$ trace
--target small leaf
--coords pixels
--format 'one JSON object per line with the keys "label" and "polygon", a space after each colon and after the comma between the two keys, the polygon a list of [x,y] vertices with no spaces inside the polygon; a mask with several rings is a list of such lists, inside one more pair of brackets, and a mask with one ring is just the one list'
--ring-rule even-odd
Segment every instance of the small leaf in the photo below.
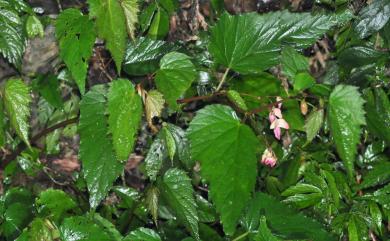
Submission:
{"label": "small leaf", "polygon": [[110,236],[100,227],[89,219],[85,217],[79,216],[74,216],[64,220],[64,221],[60,227],[60,234],[61,240],[66,241],[86,241],[107,240],[112,240]]}
{"label": "small leaf", "polygon": [[108,97],[109,130],[112,134],[114,149],[119,160],[127,160],[130,154],[133,150],[134,144],[139,127],[142,115],[142,104],[140,96],[136,92],[131,82],[125,79],[119,79],[112,82],[109,90]]}
{"label": "small leaf", "polygon": [[169,16],[167,12],[162,8],[157,8],[157,12],[155,13],[148,32],[148,36],[153,39],[162,39],[166,36],[169,31]]}
{"label": "small leaf", "polygon": [[165,142],[168,153],[169,158],[173,161],[176,151],[176,145],[175,140],[172,135],[170,131],[165,127],[162,128],[162,133],[164,137]]}
{"label": "small leaf", "polygon": [[39,92],[42,97],[51,105],[56,108],[62,108],[63,106],[63,102],[59,88],[59,81],[55,75],[48,74],[50,75],[40,75],[36,78],[33,80],[32,85],[33,90]]}
{"label": "small leaf", "polygon": [[3,103],[3,99],[1,97],[0,100],[0,148],[4,146],[6,142],[5,124],[5,116]]}
{"label": "small leaf", "polygon": [[106,41],[106,46],[112,55],[116,65],[118,73],[120,73],[126,47],[126,21],[125,14],[118,0],[88,0],[90,7],[90,16],[96,18],[96,24],[98,36],[102,38]]}
{"label": "small leaf", "polygon": [[354,47],[348,48],[344,50],[339,54],[338,61],[340,65],[341,66],[345,68],[350,69],[367,65],[374,63],[385,62],[387,57],[387,55],[385,52],[379,51],[373,48],[368,47],[356,46],[358,47]]}
{"label": "small leaf", "polygon": [[259,230],[258,234],[255,236],[254,240],[257,241],[279,241],[279,239],[274,236],[271,231],[268,227],[267,224],[266,219],[263,215],[260,219],[260,223]]}
{"label": "small leaf", "polygon": [[282,70],[283,74],[284,74],[291,79],[299,72],[309,71],[309,63],[308,58],[307,58],[299,53],[293,48],[288,46],[287,46],[283,48],[281,55],[281,62]]}
{"label": "small leaf", "polygon": [[183,129],[179,127],[169,123],[165,123],[165,127],[167,131],[171,134],[174,140],[176,147],[175,147],[177,155],[180,160],[188,169],[192,168],[194,164],[190,154],[189,143],[189,142],[187,138]]}
{"label": "small leaf", "polygon": [[60,221],[63,216],[66,212],[76,208],[78,206],[73,199],[69,197],[66,193],[61,190],[53,189],[47,189],[39,194],[39,198],[36,200],[36,204],[41,215],[46,215],[52,217],[54,221]]}
{"label": "small leaf", "polygon": [[126,236],[123,240],[124,241],[161,241],[161,239],[160,237],[154,230],[141,227],[136,230],[130,232],[130,234]]}
{"label": "small leaf", "polygon": [[225,233],[230,235],[234,233],[235,228],[242,211],[250,197],[251,192],[254,188],[257,173],[256,168],[257,164],[256,149],[259,143],[252,130],[247,126],[241,123],[235,112],[229,107],[221,105],[210,105],[197,112],[196,116],[192,121],[188,130],[188,135],[191,145],[191,150],[194,159],[200,160],[202,174],[210,183],[210,196],[220,214]]}
{"label": "small leaf", "polygon": [[30,108],[29,106],[31,102],[30,89],[21,79],[9,79],[6,83],[4,89],[4,104],[9,116],[11,124],[20,138],[30,147],[29,139],[29,124],[28,119],[30,116]]}
{"label": "small leaf", "polygon": [[294,83],[293,84],[294,90],[298,91],[302,91],[311,87],[315,84],[315,80],[310,74],[306,72],[302,72],[295,75],[293,78]]}
{"label": "small leaf", "polygon": [[93,22],[88,19],[88,16],[84,16],[78,9],[67,9],[60,13],[56,22],[56,36],[59,41],[60,55],[69,69],[79,88],[81,93],[85,94],[85,80],[87,75],[88,63],[89,60],[92,55],[92,50],[96,37],[94,29]]}
{"label": "small leaf", "polygon": [[197,74],[194,66],[187,55],[181,53],[173,52],[166,55],[161,59],[160,64],[160,69],[157,73],[155,79],[157,87],[161,92],[164,96],[168,103],[172,108],[177,109],[177,105],[176,100],[179,99],[190,86],[197,76]]}
{"label": "small leaf", "polygon": [[151,146],[145,159],[146,168],[146,172],[149,177],[152,181],[156,180],[156,177],[162,166],[163,162],[163,161],[168,155],[165,142],[162,135],[160,133],[153,142]]}
{"label": "small leaf", "polygon": [[365,125],[365,113],[363,107],[364,101],[357,89],[357,87],[345,85],[337,85],[331,94],[329,100],[328,115],[332,136],[333,136],[337,151],[343,161],[349,177],[352,178],[354,169],[355,155],[357,151],[357,145],[359,141],[361,129],[361,125]]}
{"label": "small leaf", "polygon": [[165,101],[163,95],[159,92],[155,90],[152,90],[147,93],[145,101],[145,111],[146,117],[149,127],[151,127],[154,131],[158,131],[157,130],[153,123],[153,118],[156,117],[160,117],[163,109],[164,107]]}
{"label": "small leaf", "polygon": [[79,153],[80,159],[83,165],[83,172],[90,195],[89,201],[91,208],[96,208],[100,202],[106,195],[115,179],[119,176],[123,168],[123,164],[116,159],[113,148],[113,145],[108,137],[108,121],[106,115],[106,90],[104,86],[100,85],[96,85],[85,95],[80,103],[80,119],[79,123],[80,145],[80,149]]}
{"label": "small leaf", "polygon": [[42,240],[49,241],[54,241],[53,233],[51,229],[54,227],[49,227],[48,224],[50,221],[39,218],[35,218],[30,225],[31,227],[29,231],[28,232],[28,240],[31,241],[38,241]]}
{"label": "small leaf", "polygon": [[170,169],[165,173],[159,188],[162,196],[166,201],[166,202],[173,211],[178,219],[183,222],[187,229],[189,229],[196,240],[199,240],[199,236],[198,223],[199,220],[197,210],[197,206],[194,197],[194,193],[190,178],[186,174],[184,171],[177,169]]}
{"label": "small leaf", "polygon": [[44,31],[43,26],[39,19],[34,15],[32,15],[28,17],[26,23],[26,31],[29,37],[32,38],[36,36],[38,36],[42,38],[44,35]]}
{"label": "small leaf", "polygon": [[238,92],[234,90],[229,90],[227,93],[227,95],[228,99],[232,102],[238,107],[243,110],[246,111],[248,110],[248,107],[247,107],[245,102]]}
{"label": "small leaf", "polygon": [[390,0],[374,0],[364,8],[363,8],[359,14],[358,20],[356,22],[354,26],[355,31],[357,32],[360,38],[365,38],[383,28],[388,21],[390,17]]}
{"label": "small leaf", "polygon": [[158,212],[159,195],[159,191],[157,187],[151,186],[147,191],[146,196],[146,200],[147,207],[149,211],[152,216],[154,222],[157,226]]}
{"label": "small leaf", "polygon": [[136,25],[138,21],[138,17],[137,17],[139,10],[137,0],[121,0],[120,3],[124,11],[124,14],[126,19],[127,31],[129,36],[133,39],[135,39],[134,34],[134,33],[136,29],[135,25]]}
{"label": "small leaf", "polygon": [[367,174],[362,177],[362,181],[359,186],[360,189],[362,189],[370,187],[374,187],[374,186],[383,184],[388,183],[386,182],[390,180],[390,162],[388,161],[384,161],[374,164]]}
{"label": "small leaf", "polygon": [[305,129],[307,136],[307,143],[311,142],[313,140],[320,130],[323,124],[324,118],[324,111],[323,109],[319,109],[319,110],[312,111],[306,120]]}

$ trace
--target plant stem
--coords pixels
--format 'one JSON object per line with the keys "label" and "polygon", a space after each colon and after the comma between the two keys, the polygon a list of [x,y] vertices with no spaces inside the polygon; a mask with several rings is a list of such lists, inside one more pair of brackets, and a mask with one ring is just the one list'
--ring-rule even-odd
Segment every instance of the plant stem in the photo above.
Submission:
{"label": "plant stem", "polygon": [[217,93],[222,87],[226,79],[228,73],[230,69],[231,68],[227,68],[225,71],[223,76],[216,90]]}
{"label": "plant stem", "polygon": [[249,232],[249,231],[242,234],[231,241],[237,241],[242,239],[246,237],[249,233]]}

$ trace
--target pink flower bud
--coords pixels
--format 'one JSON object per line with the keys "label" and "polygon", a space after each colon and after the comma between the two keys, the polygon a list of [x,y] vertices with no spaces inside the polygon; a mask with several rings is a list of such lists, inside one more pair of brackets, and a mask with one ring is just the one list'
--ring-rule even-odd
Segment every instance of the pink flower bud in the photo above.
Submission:
{"label": "pink flower bud", "polygon": [[274,153],[271,148],[266,148],[262,156],[261,162],[262,164],[267,166],[274,167],[276,165],[277,159]]}

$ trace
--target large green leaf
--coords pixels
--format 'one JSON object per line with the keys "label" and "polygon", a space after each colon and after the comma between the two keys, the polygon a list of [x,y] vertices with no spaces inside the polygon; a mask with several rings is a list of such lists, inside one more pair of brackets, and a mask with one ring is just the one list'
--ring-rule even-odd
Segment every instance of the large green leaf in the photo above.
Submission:
{"label": "large green leaf", "polygon": [[134,42],[130,42],[127,48],[124,61],[123,68],[125,72],[131,75],[144,75],[152,73],[158,69],[160,59],[166,54],[176,49],[177,48],[173,45],[164,41],[154,40],[145,37],[141,37]]}
{"label": "large green leaf", "polygon": [[77,206],[74,200],[67,195],[66,193],[61,190],[53,189],[47,189],[39,194],[39,198],[36,201],[36,205],[41,215],[46,215],[52,217],[55,221],[59,221],[63,216],[66,212],[76,208]]}
{"label": "large green leaf", "polygon": [[30,145],[28,140],[29,132],[29,124],[30,108],[29,106],[31,101],[30,88],[24,83],[22,79],[9,79],[6,83],[4,89],[4,104],[9,116],[11,124],[20,138],[28,145]]}
{"label": "large green leaf", "polygon": [[65,219],[60,228],[60,234],[61,240],[66,241],[112,241],[111,237],[99,226],[88,218],[80,216],[75,216],[70,218]]}
{"label": "large green leaf", "polygon": [[118,72],[120,73],[126,47],[126,21],[125,14],[118,0],[88,0],[90,7],[90,16],[96,18],[96,23],[98,35],[106,41],[106,45],[112,56],[115,62]]}
{"label": "large green leaf", "polygon": [[140,96],[136,92],[131,82],[125,79],[119,79],[112,82],[109,90],[108,97],[109,130],[112,134],[114,149],[119,160],[127,160],[130,154],[133,150],[135,139],[140,123],[142,115],[142,105]]}
{"label": "large green leaf", "polygon": [[379,51],[373,48],[367,47],[357,46],[359,47],[354,47],[348,48],[342,51],[339,55],[338,61],[343,68],[351,69],[355,67],[359,67],[370,64],[384,62],[388,56],[386,52]]}
{"label": "large green leaf", "polygon": [[123,240],[124,241],[161,241],[161,239],[160,237],[154,230],[140,227],[136,230],[130,232],[130,234],[126,236]]}
{"label": "large green leaf", "polygon": [[88,63],[91,56],[96,37],[93,22],[88,17],[83,15],[80,10],[74,9],[68,9],[60,13],[56,22],[56,36],[59,41],[60,55],[69,69],[79,88],[81,93],[84,94],[85,90],[85,80],[87,75]]}
{"label": "large green leaf", "polygon": [[137,0],[121,0],[120,3],[124,11],[124,13],[126,20],[127,31],[129,36],[133,39],[134,39],[134,33],[136,29],[136,25],[138,21],[138,16],[139,9],[138,5]]}
{"label": "large green leaf", "polygon": [[113,148],[113,145],[108,136],[108,121],[106,115],[106,90],[104,86],[99,85],[93,87],[83,98],[80,104],[80,121],[79,125],[80,143],[80,149],[79,153],[83,166],[83,172],[90,195],[89,201],[91,208],[96,208],[100,202],[105,196],[112,185],[113,181],[118,177],[122,170],[123,165],[116,159]]}
{"label": "large green leaf", "polygon": [[357,149],[357,145],[359,142],[361,130],[361,125],[365,125],[365,113],[363,107],[364,101],[356,86],[338,85],[332,92],[329,98],[328,115],[331,132],[336,146],[337,151],[340,157],[344,162],[345,167],[350,178],[353,176],[355,156]]}
{"label": "large green leaf", "polygon": [[365,98],[367,102],[365,106],[365,109],[367,113],[367,125],[369,129],[372,133],[386,141],[387,145],[390,145],[390,128],[388,128],[390,125],[390,103],[389,99],[384,90],[380,88],[376,88],[374,91],[368,90],[365,93]]}
{"label": "large green leaf", "polygon": [[20,66],[24,51],[26,42],[24,33],[22,29],[22,24],[21,20],[16,13],[10,10],[4,9],[0,9],[0,22],[2,23],[0,26],[0,52],[8,61],[14,65],[19,68]]}
{"label": "large green leaf", "polygon": [[225,232],[230,235],[234,233],[237,222],[241,215],[242,211],[250,197],[251,192],[254,188],[257,171],[256,149],[258,145],[258,141],[251,129],[247,126],[241,123],[235,112],[229,107],[221,105],[210,105],[197,112],[196,116],[192,121],[188,130],[188,135],[191,145],[191,150],[193,158],[200,161],[202,174],[210,183],[210,196],[216,206],[217,211],[221,214],[221,219]]}
{"label": "large green leaf", "polygon": [[164,175],[163,179],[160,183],[160,187],[159,189],[163,198],[167,201],[166,202],[173,211],[177,218],[182,222],[183,222],[187,229],[189,229],[194,237],[199,241],[199,233],[198,222],[199,220],[197,210],[197,206],[195,201],[193,188],[191,183],[191,179],[188,177],[184,171],[177,169],[169,169]]}
{"label": "large green leaf", "polygon": [[244,223],[252,223],[251,227],[255,228],[259,227],[259,220],[262,215],[266,217],[268,225],[272,232],[284,239],[292,240],[301,239],[307,239],[315,241],[331,241],[336,240],[332,235],[327,232],[321,224],[316,221],[306,217],[302,214],[290,208],[286,204],[281,203],[271,196],[258,192],[249,204],[248,209],[243,219]]}
{"label": "large green leaf", "polygon": [[181,53],[173,52],[166,55],[161,59],[160,64],[160,70],[157,72],[155,80],[157,87],[161,92],[164,96],[168,104],[173,108],[177,108],[176,100],[184,94],[187,89],[191,86],[191,84],[195,79],[197,75],[196,72],[195,67],[192,63],[187,55]]}
{"label": "large green leaf", "polygon": [[360,38],[364,38],[378,31],[383,28],[388,21],[390,17],[390,0],[374,0],[359,13],[359,17],[354,26],[354,28]]}
{"label": "large green leaf", "polygon": [[225,14],[221,17],[216,25],[212,28],[209,50],[218,63],[241,73],[257,73],[269,68],[277,64],[280,50],[282,43],[292,43],[298,47],[306,47],[312,44],[318,38],[337,23],[337,18],[333,15],[312,15],[309,13],[291,13],[287,11],[280,11],[261,15],[253,13],[233,16]]}

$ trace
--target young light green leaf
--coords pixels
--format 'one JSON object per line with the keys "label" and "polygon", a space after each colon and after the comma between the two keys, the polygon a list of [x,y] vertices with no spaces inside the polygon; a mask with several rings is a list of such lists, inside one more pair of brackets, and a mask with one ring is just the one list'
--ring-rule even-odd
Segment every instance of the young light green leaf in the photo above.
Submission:
{"label": "young light green leaf", "polygon": [[135,139],[140,123],[142,116],[142,104],[140,96],[136,92],[131,82],[125,79],[119,79],[112,82],[109,90],[108,97],[109,130],[112,133],[114,149],[119,160],[127,160],[130,154],[133,150]]}
{"label": "young light green leaf", "polygon": [[390,128],[387,127],[390,126],[390,102],[388,97],[383,89],[377,88],[374,91],[368,90],[365,93],[365,98],[367,102],[365,106],[365,109],[367,113],[367,124],[368,128],[372,133],[386,141],[387,145],[390,146]]}
{"label": "young light green leaf", "polygon": [[60,55],[69,69],[78,86],[81,93],[84,94],[85,90],[85,80],[87,75],[88,63],[89,60],[92,55],[92,50],[96,37],[93,22],[81,13],[80,10],[74,9],[68,9],[60,13],[56,22],[56,36],[59,41]]}
{"label": "young light green leaf", "polygon": [[25,49],[26,41],[24,33],[22,28],[22,24],[21,20],[17,14],[13,11],[5,9],[0,9],[0,22],[2,23],[0,26],[0,52],[4,58],[8,59],[7,60],[18,68],[20,67],[23,55]]}
{"label": "young light green leaf", "polygon": [[307,136],[307,143],[311,142],[313,140],[320,130],[322,126],[324,119],[324,111],[323,109],[319,109],[319,110],[312,111],[309,115],[306,120],[305,126],[304,126]]}
{"label": "young light green leaf", "polygon": [[268,228],[266,220],[266,217],[262,216],[260,219],[260,223],[259,230],[257,234],[254,239],[256,241],[279,241],[279,239],[274,236],[269,228]]}
{"label": "young light green leaf", "polygon": [[165,127],[163,127],[162,130],[162,134],[164,138],[166,145],[166,146],[168,153],[169,158],[173,161],[176,151],[176,143],[174,138],[171,132]]}
{"label": "young light green leaf", "polygon": [[41,215],[45,215],[52,217],[54,221],[59,221],[67,211],[74,209],[78,206],[73,199],[69,197],[66,193],[61,190],[53,189],[47,189],[39,194],[39,198],[36,201],[36,205]]}
{"label": "young light green leaf", "polygon": [[126,236],[123,240],[124,241],[161,241],[161,239],[160,237],[154,230],[141,227],[136,230],[130,232],[130,234]]}
{"label": "young light green leaf", "polygon": [[34,15],[32,15],[28,17],[26,23],[26,31],[29,37],[32,38],[36,36],[38,36],[42,38],[44,35],[44,31],[43,26],[39,19]]}
{"label": "young light green leaf", "polygon": [[302,73],[297,73],[293,78],[293,84],[294,90],[298,91],[302,91],[311,87],[315,84],[315,80],[309,73],[305,72],[300,72]]}
{"label": "young light green leaf", "polygon": [[183,222],[187,229],[189,229],[196,240],[199,240],[198,218],[197,207],[194,197],[194,193],[190,178],[186,174],[184,171],[177,169],[169,169],[164,175],[163,179],[159,184],[160,188],[159,188],[161,195],[172,210],[177,218],[182,222]]}
{"label": "young light green leaf", "polygon": [[291,79],[299,72],[304,72],[309,70],[309,63],[308,58],[297,52],[294,48],[287,46],[283,48],[281,55],[281,62],[282,70],[283,74],[284,74]]}
{"label": "young light green leaf", "polygon": [[74,216],[64,220],[64,221],[60,227],[60,234],[61,240],[68,241],[93,241],[100,240],[105,241],[112,240],[110,236],[100,227],[90,219],[86,217],[78,216]]}
{"label": "young light green leaf", "polygon": [[361,125],[365,125],[365,113],[363,107],[364,101],[359,92],[357,87],[345,85],[338,85],[332,92],[329,98],[328,117],[331,131],[336,147],[337,151],[344,163],[347,172],[350,178],[352,178],[353,174],[355,155],[357,151],[357,145],[359,141],[361,130]]}
{"label": "young light green leaf", "polygon": [[121,0],[120,3],[124,11],[124,13],[126,20],[127,31],[129,36],[133,39],[135,39],[134,34],[136,28],[135,24],[136,25],[138,21],[138,15],[139,9],[138,5],[137,0]]}
{"label": "young light green leaf", "polygon": [[165,41],[154,40],[145,37],[141,37],[135,41],[135,42],[131,41],[128,46],[126,51],[124,63],[123,68],[125,72],[131,75],[146,75],[154,72],[158,70],[159,64],[160,59],[166,54],[177,49],[175,46]]}
{"label": "young light green leaf", "polygon": [[383,28],[390,18],[390,0],[374,0],[364,8],[363,8],[359,14],[358,20],[355,22],[354,29],[358,34],[360,38],[365,38]]}
{"label": "young light green leaf", "polygon": [[10,119],[11,124],[20,138],[29,146],[29,126],[30,108],[29,106],[31,102],[30,88],[24,83],[22,79],[9,79],[6,83],[4,89],[4,105]]}
{"label": "young light green leaf", "polygon": [[227,93],[227,96],[230,101],[233,102],[236,106],[245,111],[249,110],[248,109],[244,100],[237,91],[233,90],[229,90]]}
{"label": "young light green leaf", "polygon": [[30,225],[31,226],[29,231],[28,232],[28,236],[27,240],[32,241],[44,240],[47,241],[54,241],[53,233],[52,226],[50,227],[47,225],[51,223],[50,222],[49,220],[45,220],[41,218],[35,218]]}
{"label": "young light green leaf", "polygon": [[157,12],[155,13],[148,32],[148,36],[153,39],[163,39],[169,31],[169,16],[167,12],[162,8],[157,8]]}
{"label": "young light green leaf", "polygon": [[187,55],[180,53],[175,52],[171,52],[163,57],[160,62],[160,70],[157,72],[155,80],[158,89],[164,96],[167,102],[172,108],[177,109],[178,105],[177,106],[176,100],[190,87],[192,83],[195,79],[197,75],[195,67],[192,63]]}
{"label": "young light green leaf", "polygon": [[188,130],[188,136],[190,141],[193,158],[200,161],[202,174],[210,183],[210,196],[221,216],[221,219],[225,232],[230,235],[234,233],[236,225],[255,185],[257,169],[256,149],[259,143],[253,131],[247,126],[241,123],[235,112],[230,107],[221,105],[210,105],[197,112],[196,116],[192,121]]}
{"label": "young light green leaf", "polygon": [[90,195],[89,201],[91,208],[96,208],[105,196],[112,185],[113,181],[119,176],[123,168],[123,164],[116,159],[113,148],[113,145],[108,136],[108,121],[106,115],[106,88],[102,85],[95,86],[85,95],[80,103],[80,119],[79,123],[80,145],[79,155],[83,165],[83,172]]}
{"label": "young light green leaf", "polygon": [[90,16],[96,18],[96,24],[98,35],[99,37],[103,38],[106,42],[107,49],[109,50],[115,62],[119,74],[121,71],[121,67],[126,47],[126,21],[125,14],[118,0],[88,0],[90,7]]}
{"label": "young light green leaf", "polygon": [[161,93],[155,90],[152,90],[147,93],[145,101],[145,113],[148,124],[156,133],[158,131],[157,130],[153,123],[153,118],[156,117],[160,117],[161,114],[164,107],[165,102],[164,97]]}

